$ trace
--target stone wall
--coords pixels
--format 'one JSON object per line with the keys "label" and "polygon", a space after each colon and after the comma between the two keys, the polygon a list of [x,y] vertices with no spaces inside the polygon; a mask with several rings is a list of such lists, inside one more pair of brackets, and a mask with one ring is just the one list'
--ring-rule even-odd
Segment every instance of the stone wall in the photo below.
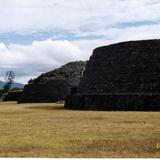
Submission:
{"label": "stone wall", "polygon": [[71,92],[71,88],[73,87],[77,87],[78,86],[80,81],[81,75],[82,70],[85,68],[86,62],[80,61],[76,62],[72,62],[65,65],[59,68],[49,72],[43,74],[37,78],[33,80],[31,80],[29,84],[25,85],[22,96],[19,100],[18,103],[23,103],[50,102],[56,102],[62,100],[64,100],[69,93]]}
{"label": "stone wall", "polygon": [[4,102],[11,101],[18,101],[20,98],[22,94],[22,90],[18,90],[20,91],[12,91],[8,92],[8,93],[3,100]]}
{"label": "stone wall", "polygon": [[143,95],[145,94],[132,94],[134,95],[128,94],[110,94],[106,95],[73,95],[69,96],[66,98],[65,107],[66,109],[85,110],[91,110],[102,111],[100,110],[109,111],[160,111],[160,94],[156,95],[149,94]]}
{"label": "stone wall", "polygon": [[[147,40],[143,41],[137,41],[125,42],[102,47],[95,49],[92,56],[87,64],[86,69],[83,77],[78,88],[77,94],[75,99],[79,99],[75,102],[74,102],[73,98],[67,98],[66,104],[66,108],[74,108],[74,106],[80,107],[83,106],[88,109],[107,110],[111,110],[116,108],[120,110],[132,110],[135,106],[140,107],[145,110],[147,106],[154,107],[154,103],[160,106],[160,50],[160,40]],[[70,106],[69,100],[72,104]],[[149,100],[147,102],[147,96]],[[134,103],[133,105],[132,100]]]}

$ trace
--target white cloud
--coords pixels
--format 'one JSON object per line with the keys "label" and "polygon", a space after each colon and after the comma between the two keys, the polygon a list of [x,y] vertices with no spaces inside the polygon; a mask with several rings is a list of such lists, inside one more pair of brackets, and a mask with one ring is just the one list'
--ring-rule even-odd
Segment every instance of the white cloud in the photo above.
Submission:
{"label": "white cloud", "polygon": [[66,62],[70,61],[74,59],[79,59],[80,57],[80,49],[75,45],[68,41],[53,41],[55,40],[47,39],[49,40],[39,41],[35,41],[30,45],[26,45],[28,46],[23,45],[13,44],[9,45],[9,50],[14,51],[20,52],[23,56],[23,60],[19,61],[16,60],[16,63],[25,65],[27,63],[39,65],[46,65],[48,64],[49,66],[52,65],[62,64]]}
{"label": "white cloud", "polygon": [[[18,76],[24,76],[35,75],[39,74],[44,71],[48,71],[44,69],[46,69],[58,67],[68,62],[82,59],[81,54],[80,56],[80,51],[79,47],[72,43],[68,41],[54,41],[50,39],[43,41],[35,41],[30,45],[25,46],[25,45],[10,44],[7,48],[4,43],[0,43],[0,54],[1,60],[0,65],[1,71],[4,70],[1,74],[7,70],[8,69],[12,69],[18,72]],[[24,79],[21,77],[19,77],[19,79]]]}
{"label": "white cloud", "polygon": [[[3,41],[0,44],[0,55],[1,59],[0,64],[0,77],[7,69],[14,69],[17,73],[17,79],[21,82],[26,82],[29,77],[32,77],[60,66],[68,62],[82,59],[87,60],[91,54],[94,48],[112,43],[123,41],[142,39],[160,38],[160,0],[77,0],[21,0],[0,0],[0,35],[14,32],[15,34],[22,35],[35,35],[38,33],[42,33],[49,32],[54,34],[50,36],[61,40],[54,40],[50,39],[42,41],[38,40],[29,45],[15,44],[13,43],[6,46]],[[67,37],[69,40],[62,40],[58,37],[63,37],[63,34],[68,34],[68,32],[72,34],[74,38]],[[65,35],[63,39],[68,39]]]}
{"label": "white cloud", "polygon": [[77,1],[73,0],[27,0],[0,0],[1,5],[0,8],[0,21],[3,22],[0,26],[0,32],[15,32],[23,34],[23,32],[27,33],[31,33],[40,31],[53,30],[63,30],[78,31],[82,29],[86,29],[101,30],[110,28],[110,27],[119,23],[133,22],[150,20],[155,21],[160,18],[160,0],[98,0],[81,0]]}

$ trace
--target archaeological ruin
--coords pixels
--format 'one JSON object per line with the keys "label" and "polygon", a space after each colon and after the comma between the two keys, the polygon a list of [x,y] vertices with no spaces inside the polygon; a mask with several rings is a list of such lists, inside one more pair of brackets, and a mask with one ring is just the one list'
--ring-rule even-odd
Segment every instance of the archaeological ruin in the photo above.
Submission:
{"label": "archaeological ruin", "polygon": [[18,101],[22,94],[22,90],[17,90],[13,91],[9,91],[6,96],[5,96],[3,100],[4,102],[13,101]]}
{"label": "archaeological ruin", "polygon": [[21,97],[18,101],[18,103],[36,103],[51,102],[55,102],[60,101],[65,99],[68,94],[70,94],[71,90],[71,88],[77,87],[79,84],[81,77],[82,72],[84,69],[86,65],[86,62],[84,61],[75,61],[77,62],[72,62],[65,65],[59,68],[49,72],[43,74],[37,78],[33,80],[30,80],[28,84],[26,85],[25,86]]}
{"label": "archaeological ruin", "polygon": [[144,40],[140,41],[132,41],[115,44],[101,47],[94,50],[93,54],[88,62],[79,86],[76,92],[67,97],[65,105],[65,108],[70,109],[86,110],[90,110],[125,111],[160,111],[160,40]]}

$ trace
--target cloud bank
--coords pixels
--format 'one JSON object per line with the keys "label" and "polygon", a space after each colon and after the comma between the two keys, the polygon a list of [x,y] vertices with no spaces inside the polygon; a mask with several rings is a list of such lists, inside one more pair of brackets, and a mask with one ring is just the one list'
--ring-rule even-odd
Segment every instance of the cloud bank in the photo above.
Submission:
{"label": "cloud bank", "polygon": [[50,30],[68,30],[73,32],[86,31],[101,30],[109,28],[121,24],[132,23],[134,26],[134,23],[141,22],[139,25],[143,25],[143,23],[153,23],[160,19],[160,10],[159,12],[160,5],[160,0],[98,0],[78,0],[80,1],[70,0],[66,1],[66,0],[20,0],[0,0],[1,4],[1,11],[0,18],[1,22],[3,22],[0,26],[0,33],[12,32],[16,32],[20,34],[37,33],[35,32]]}
{"label": "cloud bank", "polygon": [[[3,77],[5,71],[11,69],[16,72],[18,81],[26,83],[30,77],[34,77],[43,72],[45,72],[60,66],[70,61],[81,60],[87,60],[91,54],[93,49],[99,46],[117,42],[131,40],[160,38],[160,0],[77,0],[79,1],[73,0],[26,0],[0,0],[0,21],[2,22],[0,26],[0,77]],[[27,45],[22,44],[23,40]]]}
{"label": "cloud bank", "polygon": [[0,68],[1,73],[0,76],[3,76],[5,71],[11,69],[15,71],[19,70],[17,76],[26,76],[33,75],[31,74],[35,73],[35,75],[39,74],[43,71],[45,71],[48,69],[52,69],[56,67],[58,67],[68,62],[81,59],[80,50],[77,46],[68,41],[54,41],[50,39],[43,41],[34,41],[31,45],[27,45],[11,44],[8,46],[2,43],[0,43],[0,55],[1,59]]}

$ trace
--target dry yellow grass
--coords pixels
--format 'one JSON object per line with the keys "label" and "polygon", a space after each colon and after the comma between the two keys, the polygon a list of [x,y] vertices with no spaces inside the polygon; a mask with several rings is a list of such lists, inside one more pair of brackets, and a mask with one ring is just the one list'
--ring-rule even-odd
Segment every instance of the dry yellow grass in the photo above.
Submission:
{"label": "dry yellow grass", "polygon": [[9,103],[0,103],[0,157],[160,157],[160,148],[157,148],[157,144],[160,143],[160,112],[107,112],[85,111],[79,111],[65,110],[61,104],[23,104],[17,105],[14,101]]}

